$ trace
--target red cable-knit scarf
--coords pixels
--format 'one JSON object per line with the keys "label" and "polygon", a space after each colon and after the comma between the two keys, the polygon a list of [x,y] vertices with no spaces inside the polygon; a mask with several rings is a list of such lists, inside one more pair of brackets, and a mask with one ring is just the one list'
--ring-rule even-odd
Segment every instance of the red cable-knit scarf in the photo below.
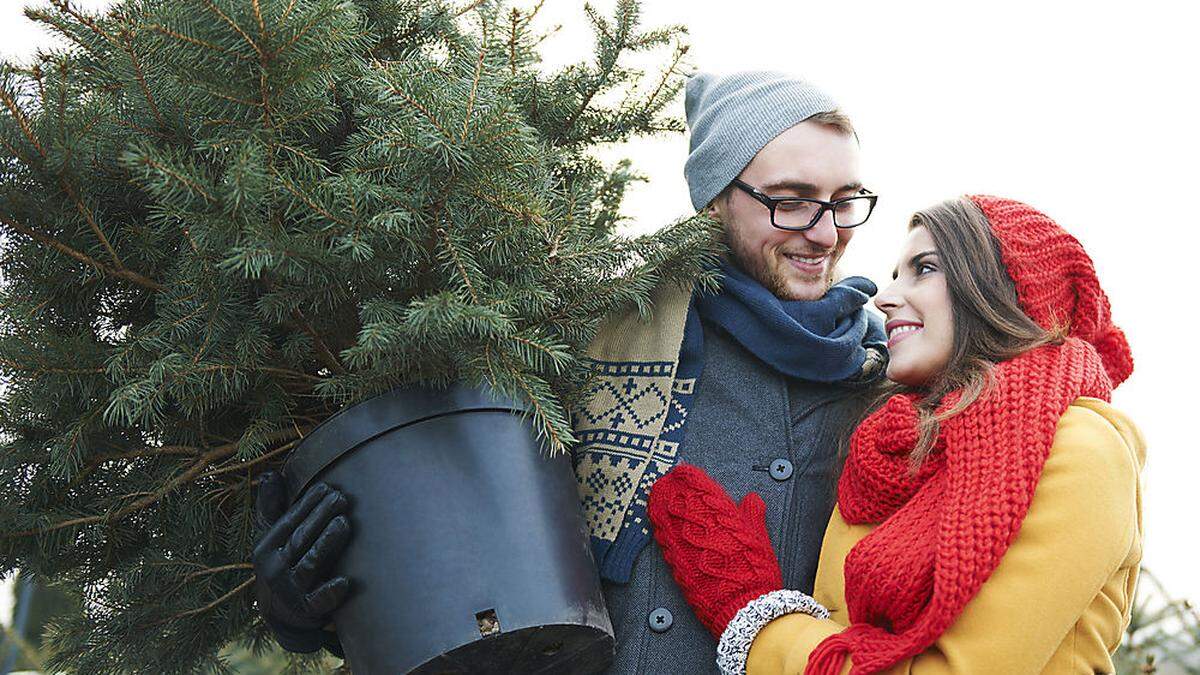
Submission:
{"label": "red cable-knit scarf", "polygon": [[[1046,461],[1060,417],[1078,396],[1110,400],[1112,385],[1092,345],[1070,337],[1062,344],[1041,347],[995,366],[995,386],[963,412],[942,423],[934,449],[915,475],[910,472],[909,453],[917,441],[916,395],[896,395],[862,422],[853,435],[847,462],[838,487],[838,504],[842,519],[851,524],[882,523],[853,547],[845,560],[845,596],[851,625],[841,633],[825,639],[810,656],[805,675],[836,675],[850,656],[853,674],[877,672],[922,652],[950,627],[996,567],[1019,531]],[[954,394],[942,403],[943,410],[954,402]]]}

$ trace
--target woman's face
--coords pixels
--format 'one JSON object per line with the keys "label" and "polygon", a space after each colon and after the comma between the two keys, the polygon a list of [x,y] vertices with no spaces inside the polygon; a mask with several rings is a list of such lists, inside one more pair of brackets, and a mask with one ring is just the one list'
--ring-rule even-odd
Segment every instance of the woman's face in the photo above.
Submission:
{"label": "woman's face", "polygon": [[893,276],[894,281],[876,297],[875,304],[885,314],[890,358],[886,375],[891,380],[904,385],[916,387],[923,386],[948,365],[953,352],[954,327],[950,296],[938,251],[926,227],[918,226],[910,231]]}

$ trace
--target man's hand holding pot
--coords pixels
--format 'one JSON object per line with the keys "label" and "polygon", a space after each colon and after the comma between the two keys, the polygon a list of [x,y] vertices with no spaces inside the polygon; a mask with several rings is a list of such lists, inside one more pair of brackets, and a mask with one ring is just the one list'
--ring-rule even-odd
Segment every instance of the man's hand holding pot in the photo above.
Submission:
{"label": "man's hand holding pot", "polygon": [[349,580],[343,576],[329,577],[333,565],[342,555],[351,533],[347,512],[350,504],[343,494],[324,483],[313,483],[289,508],[283,478],[274,471],[263,474],[255,499],[255,508],[260,527],[267,529],[255,547],[252,557],[256,578],[256,593],[260,611],[282,647],[292,652],[312,652],[324,647],[341,656],[341,649],[336,634],[323,629],[329,623],[331,613],[345,601],[349,588]]}

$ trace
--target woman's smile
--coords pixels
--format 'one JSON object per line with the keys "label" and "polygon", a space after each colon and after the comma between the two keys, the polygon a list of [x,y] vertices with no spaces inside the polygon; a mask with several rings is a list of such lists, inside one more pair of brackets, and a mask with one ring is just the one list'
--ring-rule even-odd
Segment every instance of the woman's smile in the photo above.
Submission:
{"label": "woman's smile", "polygon": [[894,320],[887,323],[886,327],[888,339],[887,346],[890,349],[894,348],[896,344],[922,330],[923,326],[920,322],[900,320]]}

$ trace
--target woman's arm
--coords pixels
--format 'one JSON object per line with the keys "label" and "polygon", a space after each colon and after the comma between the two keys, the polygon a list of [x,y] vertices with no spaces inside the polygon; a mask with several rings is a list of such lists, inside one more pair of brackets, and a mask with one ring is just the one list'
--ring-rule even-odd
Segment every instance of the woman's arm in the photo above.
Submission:
{"label": "woman's arm", "polygon": [[[1019,534],[995,571],[949,630],[924,652],[887,670],[891,673],[939,674],[944,673],[998,674],[1041,673],[1064,641],[1071,641],[1073,651],[1086,650],[1087,645],[1101,644],[1106,651],[1114,650],[1126,623],[1130,598],[1124,595],[1091,606],[1107,582],[1124,566],[1134,575],[1140,558],[1140,494],[1138,482],[1143,449],[1135,431],[1129,443],[1112,423],[1093,409],[1075,404],[1061,417],[1051,452]],[[769,623],[754,642],[747,664],[750,675],[803,673],[810,653],[824,638],[841,630],[841,625],[793,613]],[[1073,670],[1093,672],[1087,663],[1078,663]]]}

